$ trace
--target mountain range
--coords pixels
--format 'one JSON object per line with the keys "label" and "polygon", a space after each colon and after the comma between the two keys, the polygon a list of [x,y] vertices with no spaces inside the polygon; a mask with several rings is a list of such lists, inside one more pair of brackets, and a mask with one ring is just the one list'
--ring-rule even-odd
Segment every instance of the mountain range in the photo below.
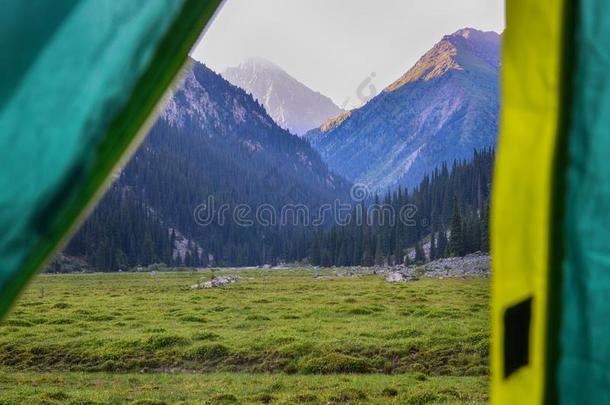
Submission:
{"label": "mountain range", "polygon": [[[251,90],[244,90],[194,60],[138,151],[118,175],[112,187],[67,247],[66,257],[76,256],[98,270],[119,270],[158,262],[190,266],[221,265],[240,266],[299,260],[316,256],[319,262],[369,263],[373,254],[399,261],[407,248],[436,229],[439,234],[447,228],[449,212],[465,212],[475,235],[485,221],[481,216],[485,209],[497,127],[500,34],[464,29],[444,37],[408,71],[362,107],[342,112],[328,99],[310,90],[272,64],[257,60],[242,65],[241,72],[254,72]],[[279,213],[283,207],[300,203],[314,212],[325,203],[347,199],[352,182],[362,182],[385,195],[384,200],[398,206],[413,203],[420,207],[421,225],[388,230],[364,227],[332,228],[329,234],[302,223],[238,224],[232,215],[242,203],[251,208],[246,219],[252,219],[256,208],[267,204]],[[312,114],[305,114],[307,125],[285,114],[272,117],[274,104],[281,111],[317,111],[313,122]],[[205,226],[198,225],[196,209],[209,207],[216,219]],[[466,174],[457,186],[451,179],[456,167],[463,167]],[[218,216],[221,205],[228,207],[222,220]],[[296,136],[309,127],[316,127],[304,137]],[[351,254],[340,254],[342,244]],[[259,90],[270,97],[257,97]],[[473,157],[471,166],[463,162]]]}
{"label": "mountain range", "polygon": [[419,59],[413,67],[360,108],[341,113],[305,135],[333,171],[354,182],[363,183],[378,191],[400,185],[412,187],[441,163],[470,158],[474,151],[495,147],[499,106],[498,76],[500,63],[500,35],[494,32],[483,32],[469,27],[444,37]]}
{"label": "mountain range", "polygon": [[343,111],[335,105],[331,99],[311,89],[300,82],[274,63],[259,57],[248,59],[237,67],[230,67],[221,74],[228,81],[250,93],[264,106],[267,112],[279,126],[297,135],[302,135],[310,129],[318,127],[329,118]]}

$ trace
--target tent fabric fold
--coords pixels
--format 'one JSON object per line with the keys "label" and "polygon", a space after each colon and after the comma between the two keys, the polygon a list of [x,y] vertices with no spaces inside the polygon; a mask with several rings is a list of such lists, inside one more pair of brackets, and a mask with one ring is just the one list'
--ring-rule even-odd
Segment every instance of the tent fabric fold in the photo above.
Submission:
{"label": "tent fabric fold", "polygon": [[573,72],[572,95],[567,141],[567,155],[565,206],[565,224],[562,235],[565,242],[565,254],[560,267],[562,284],[559,311],[559,340],[557,372],[557,387],[559,403],[604,404],[610,403],[610,160],[610,36],[609,3],[604,0],[580,0],[576,3],[574,46],[575,67]]}
{"label": "tent fabric fold", "polygon": [[67,237],[102,190],[121,158],[135,146],[157,104],[184,64],[191,47],[220,4],[220,0],[188,0],[62,1],[52,2],[39,0],[27,1],[13,0],[5,3],[0,18],[0,37],[2,41],[2,74],[0,78],[0,212],[0,302],[0,317],[5,314],[19,292],[30,278]]}

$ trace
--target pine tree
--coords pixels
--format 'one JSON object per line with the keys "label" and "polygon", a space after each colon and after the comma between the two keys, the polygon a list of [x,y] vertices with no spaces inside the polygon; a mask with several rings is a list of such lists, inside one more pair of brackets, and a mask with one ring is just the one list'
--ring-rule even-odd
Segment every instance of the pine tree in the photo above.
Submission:
{"label": "pine tree", "polygon": [[321,264],[322,260],[322,256],[320,244],[320,236],[317,236],[314,240],[312,246],[311,261],[312,265],[317,266]]}
{"label": "pine tree", "polygon": [[345,242],[342,242],[339,249],[337,257],[337,263],[335,263],[339,266],[347,266],[348,264],[346,250],[345,246]]}
{"label": "pine tree", "polygon": [[415,262],[419,264],[420,263],[424,263],[426,262],[426,258],[424,250],[420,241],[415,244]]}
{"label": "pine tree", "polygon": [[489,204],[484,204],[482,209],[481,220],[481,241],[480,243],[482,252],[487,253],[489,252]]}
{"label": "pine tree", "polygon": [[449,256],[463,256],[464,252],[464,246],[463,227],[457,195],[454,195],[453,202],[453,213],[451,218],[450,229],[450,235],[448,247],[448,252]]}
{"label": "pine tree", "polygon": [[442,258],[447,257],[447,253],[448,241],[445,231],[440,231],[439,233],[437,249],[437,258]]}
{"label": "pine tree", "polygon": [[384,260],[383,251],[382,253],[383,248],[381,240],[381,234],[377,234],[377,240],[375,248],[375,252],[374,263],[375,265],[380,266],[384,265]]}
{"label": "pine tree", "polygon": [[369,267],[373,265],[374,258],[373,257],[371,254],[370,249],[366,248],[364,250],[361,262],[361,265],[364,266]]}
{"label": "pine tree", "polygon": [[329,251],[325,249],[322,254],[321,265],[321,266],[325,267],[329,267],[333,265],[330,253]]}
{"label": "pine tree", "polygon": [[430,260],[432,261],[436,259],[437,257],[437,250],[436,233],[437,232],[433,231],[430,236]]}
{"label": "pine tree", "polygon": [[362,239],[363,243],[361,264],[364,266],[372,266],[374,259],[371,247],[370,232],[370,228],[368,223],[367,209],[363,202],[362,207],[363,216],[362,225]]}

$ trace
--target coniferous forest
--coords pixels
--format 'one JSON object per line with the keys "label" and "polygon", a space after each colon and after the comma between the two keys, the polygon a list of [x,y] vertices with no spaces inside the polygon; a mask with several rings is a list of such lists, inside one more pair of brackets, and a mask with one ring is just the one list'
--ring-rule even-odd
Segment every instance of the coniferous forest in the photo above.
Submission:
{"label": "coniferous forest", "polygon": [[[117,181],[68,246],[66,253],[84,258],[95,269],[110,271],[158,263],[176,266],[205,266],[212,265],[235,266],[271,264],[282,262],[306,261],[319,266],[389,265],[422,262],[448,256],[462,256],[475,251],[489,252],[488,236],[489,198],[494,154],[492,150],[474,151],[472,160],[444,164],[422,180],[420,184],[412,190],[401,188],[375,195],[360,203],[353,203],[348,222],[340,225],[308,226],[264,226],[242,227],[230,221],[221,226],[198,227],[190,216],[175,215],[182,221],[167,223],[141,201],[121,179]],[[149,189],[161,199],[163,189],[179,187],[175,184],[163,186],[162,179],[156,179],[151,184],[158,184],[158,189]],[[178,225],[194,236],[188,239],[177,233],[172,226]],[[213,186],[217,193],[227,192],[219,181]],[[132,166],[123,176],[132,176],[131,170],[143,171]],[[408,213],[407,221],[399,217],[401,210]],[[177,251],[181,237],[184,241],[181,252]]]}
{"label": "coniferous forest", "polygon": [[[489,252],[489,200],[494,154],[492,150],[475,151],[471,161],[454,162],[450,167],[444,164],[422,180],[418,186],[411,191],[401,188],[373,197],[366,210],[355,208],[350,223],[344,226],[336,226],[326,231],[317,231],[312,242],[310,259],[313,265],[336,266],[403,264],[426,261],[449,256],[460,256],[478,251]],[[404,206],[409,208],[408,222],[400,219],[398,214]],[[363,212],[363,218],[358,222],[358,212]],[[396,217],[392,221],[391,214],[396,212]],[[391,210],[380,208],[390,206]]]}
{"label": "coniferous forest", "polygon": [[171,264],[173,251],[171,235],[155,213],[135,197],[132,191],[118,182],[113,185],[81,228],[72,239],[66,250],[66,254],[83,257],[92,268],[100,270],[116,270],[154,263],[164,263]]}

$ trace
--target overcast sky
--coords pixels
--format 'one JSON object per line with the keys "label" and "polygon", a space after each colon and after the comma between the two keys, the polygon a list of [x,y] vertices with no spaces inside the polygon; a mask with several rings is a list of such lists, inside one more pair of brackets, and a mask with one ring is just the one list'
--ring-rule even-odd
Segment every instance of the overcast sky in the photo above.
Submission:
{"label": "overcast sky", "polygon": [[224,4],[192,53],[193,57],[220,73],[227,67],[237,65],[250,56],[259,56],[274,62],[307,86],[328,96],[339,106],[355,107],[358,103],[357,87],[368,78],[366,89],[371,84],[379,91],[399,77],[415,63],[417,59],[445,35],[464,27],[502,32],[504,28],[504,0],[238,0],[225,0]]}

